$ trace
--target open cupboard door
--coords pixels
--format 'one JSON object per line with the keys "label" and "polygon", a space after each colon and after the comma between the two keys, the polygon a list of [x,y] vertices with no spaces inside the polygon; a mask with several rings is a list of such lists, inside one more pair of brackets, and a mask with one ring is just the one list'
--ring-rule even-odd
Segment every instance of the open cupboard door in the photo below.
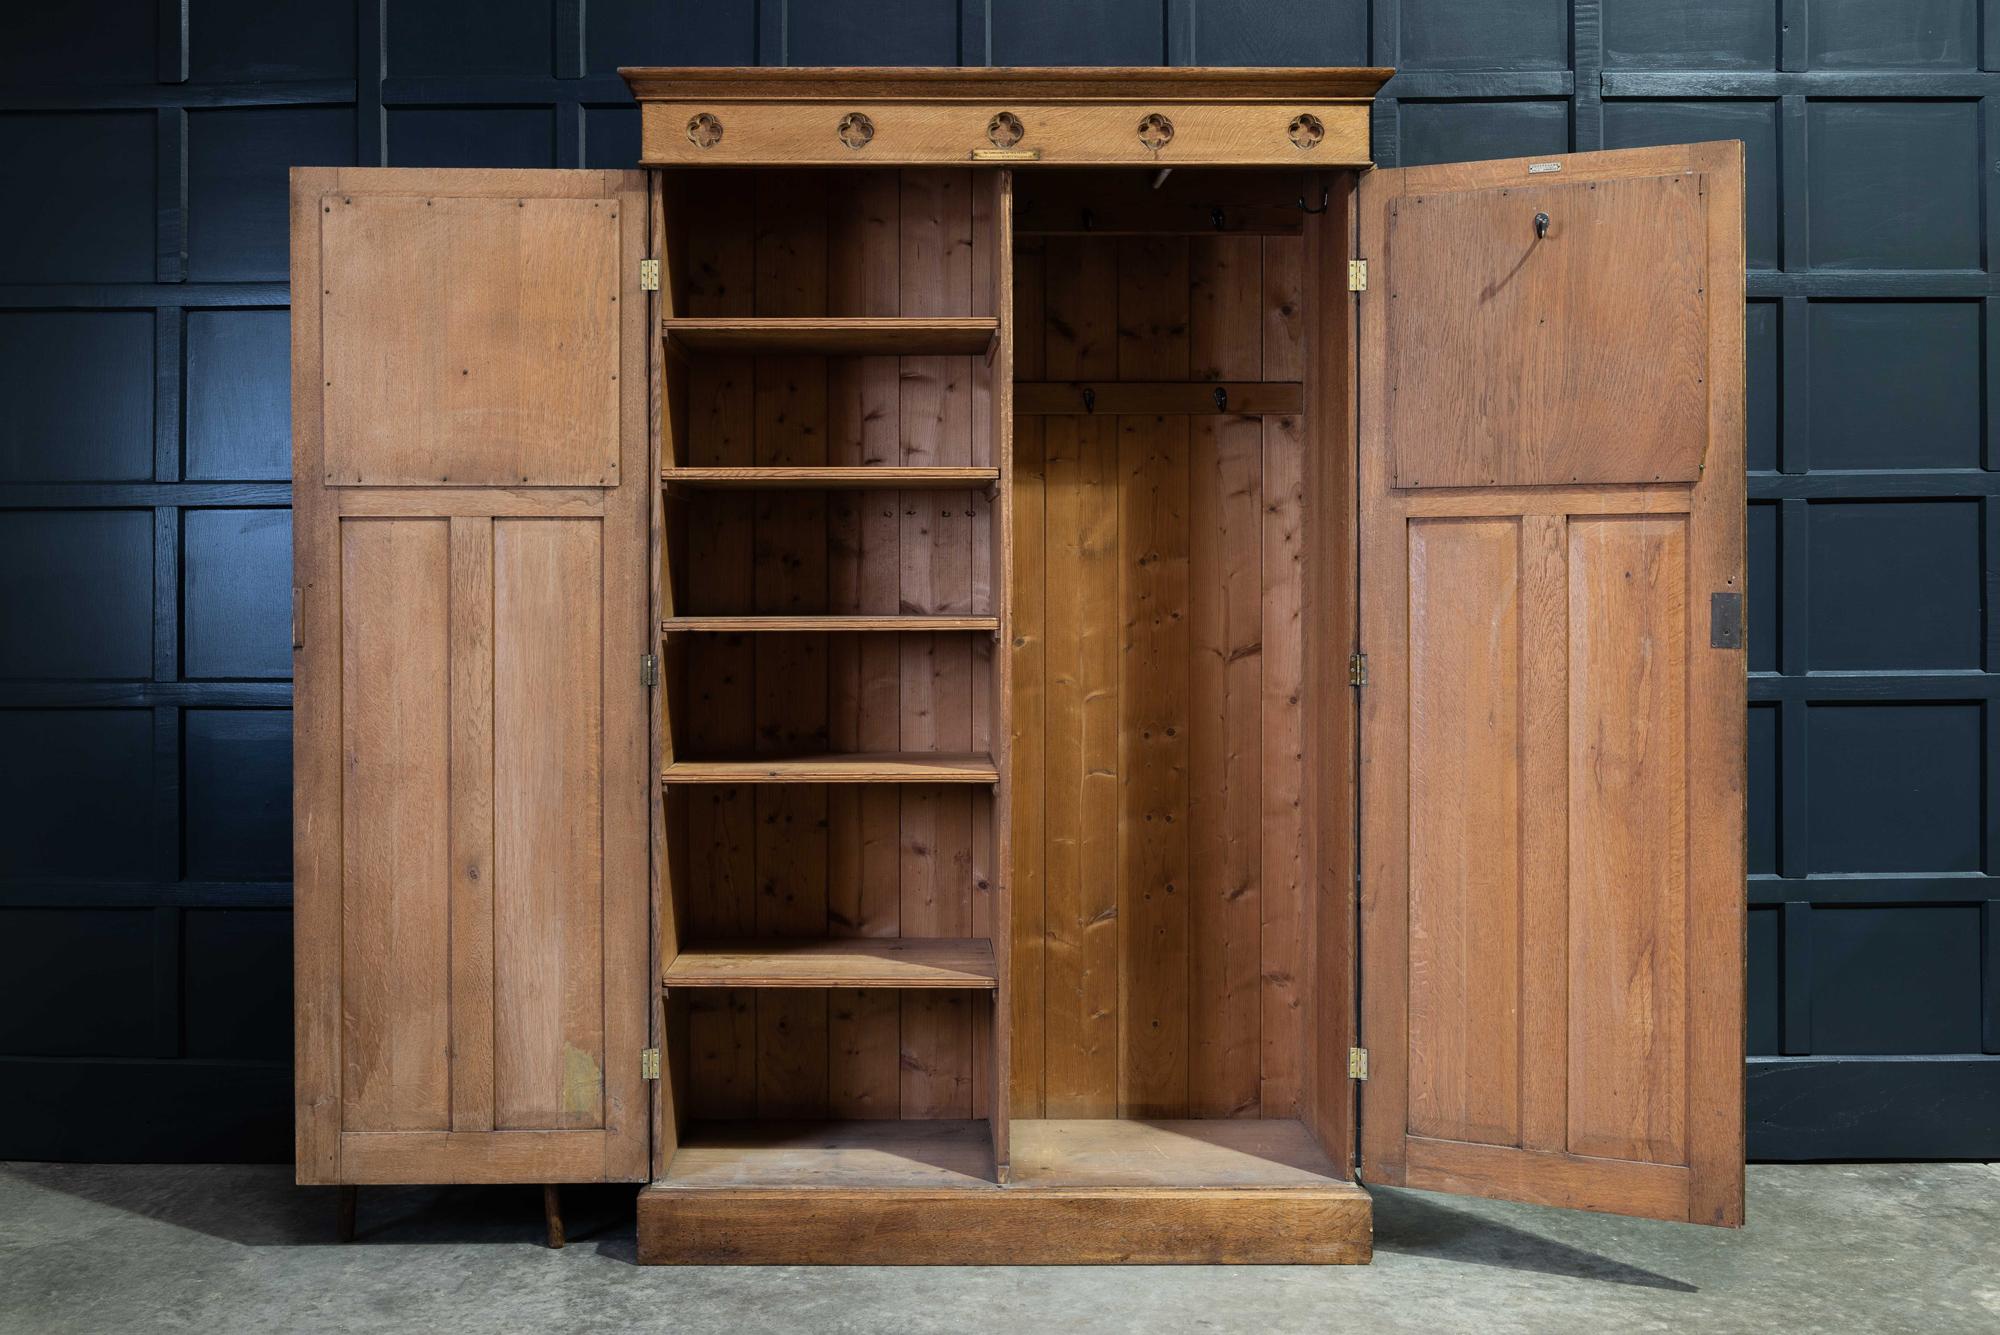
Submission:
{"label": "open cupboard door", "polygon": [[1370,172],[1359,184],[1358,251],[1372,266],[1359,300],[1361,830],[1362,1172],[1365,1181],[1722,1225],[1742,1222],[1744,929],[1743,227],[1741,145],[1714,143]]}
{"label": "open cupboard door", "polygon": [[649,215],[645,178],[638,172],[307,169],[292,173],[295,622],[295,878],[297,1177],[302,1184],[643,1181],[648,1169],[648,883],[649,741],[642,659],[648,650],[648,300],[640,286]]}

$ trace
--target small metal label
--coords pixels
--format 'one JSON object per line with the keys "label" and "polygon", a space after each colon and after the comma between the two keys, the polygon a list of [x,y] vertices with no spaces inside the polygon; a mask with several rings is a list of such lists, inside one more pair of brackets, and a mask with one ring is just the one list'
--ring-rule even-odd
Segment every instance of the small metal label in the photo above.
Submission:
{"label": "small metal label", "polygon": [[1543,162],[1530,164],[1527,171],[1531,174],[1539,174],[1561,172],[1563,163],[1559,162]]}
{"label": "small metal label", "polygon": [[1744,646],[1743,599],[1740,593],[1718,592],[1711,595],[1711,647],[1719,649],[1740,649]]}

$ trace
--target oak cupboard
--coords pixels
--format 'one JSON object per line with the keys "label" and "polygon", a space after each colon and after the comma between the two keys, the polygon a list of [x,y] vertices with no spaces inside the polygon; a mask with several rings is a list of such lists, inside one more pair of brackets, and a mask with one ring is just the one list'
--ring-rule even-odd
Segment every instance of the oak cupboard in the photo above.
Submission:
{"label": "oak cupboard", "polygon": [[292,187],[297,606],[297,1079],[300,1182],[639,1182],[640,1259],[659,1262],[1366,1261],[1373,1182],[1726,1225],[1742,1222],[1743,832],[1743,232],[1741,146],[1719,143],[1377,171],[1366,161],[1368,102],[1387,70],[643,70],[624,71],[643,107],[643,171],[294,170]]}

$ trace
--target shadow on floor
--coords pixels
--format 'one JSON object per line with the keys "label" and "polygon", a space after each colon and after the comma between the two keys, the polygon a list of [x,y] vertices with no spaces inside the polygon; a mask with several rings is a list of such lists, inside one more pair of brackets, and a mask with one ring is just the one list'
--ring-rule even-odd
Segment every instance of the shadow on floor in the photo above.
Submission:
{"label": "shadow on floor", "polygon": [[[334,1188],[294,1186],[289,1167],[133,1165],[109,1174],[97,1165],[15,1163],[0,1169],[1,1177],[240,1245],[258,1247],[336,1246]],[[545,1243],[545,1234],[539,1186],[386,1186],[360,1188],[354,1246],[480,1243]],[[611,1258],[636,1263],[634,1235],[635,1185],[565,1185],[561,1201],[569,1245],[590,1247]]]}
{"label": "shadow on floor", "polygon": [[1683,1293],[1700,1292],[1695,1285],[1634,1266],[1406,1192],[1371,1186],[1375,1206],[1374,1229],[1376,1251]]}

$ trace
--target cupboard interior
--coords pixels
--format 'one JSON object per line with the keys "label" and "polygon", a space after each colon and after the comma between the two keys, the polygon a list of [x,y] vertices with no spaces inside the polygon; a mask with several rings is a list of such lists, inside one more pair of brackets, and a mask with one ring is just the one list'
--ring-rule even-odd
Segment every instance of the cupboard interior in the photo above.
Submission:
{"label": "cupboard interior", "polygon": [[663,171],[655,223],[663,273],[661,569],[663,1112],[655,1175],[677,1183],[885,1185],[1143,1179],[1268,1183],[1351,1176],[1344,1109],[1351,980],[1344,961],[1351,924],[1319,906],[1353,852],[1346,784],[1352,603],[1346,267],[1350,177],[1239,169],[1152,171],[842,168]]}

